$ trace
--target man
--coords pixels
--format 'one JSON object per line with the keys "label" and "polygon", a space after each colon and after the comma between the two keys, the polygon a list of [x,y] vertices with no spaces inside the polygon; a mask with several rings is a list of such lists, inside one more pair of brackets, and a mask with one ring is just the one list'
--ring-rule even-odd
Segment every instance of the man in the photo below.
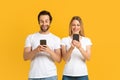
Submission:
{"label": "man", "polygon": [[38,22],[40,26],[40,31],[36,33],[29,35],[26,40],[24,51],[24,60],[31,60],[31,66],[29,74],[29,80],[57,80],[57,72],[56,67],[54,63],[54,61],[59,62],[61,61],[60,43],[60,38],[56,36],[49,31],[50,25],[52,21],[52,17],[50,13],[50,12],[43,10],[45,11],[41,11],[38,15]]}

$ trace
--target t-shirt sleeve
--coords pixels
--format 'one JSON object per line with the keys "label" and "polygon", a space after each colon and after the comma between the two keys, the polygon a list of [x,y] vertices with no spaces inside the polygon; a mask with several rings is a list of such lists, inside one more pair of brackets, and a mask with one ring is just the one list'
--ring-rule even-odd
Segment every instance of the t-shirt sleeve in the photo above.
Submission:
{"label": "t-shirt sleeve", "polygon": [[92,43],[90,39],[88,37],[86,40],[86,45],[92,45]]}
{"label": "t-shirt sleeve", "polygon": [[30,35],[26,38],[25,42],[25,46],[23,47],[31,47],[31,36]]}
{"label": "t-shirt sleeve", "polygon": [[64,45],[64,47],[66,42],[65,39],[64,37],[61,41],[61,45]]}
{"label": "t-shirt sleeve", "polygon": [[60,38],[57,38],[55,41],[55,45],[54,43],[55,49],[59,49],[60,47]]}

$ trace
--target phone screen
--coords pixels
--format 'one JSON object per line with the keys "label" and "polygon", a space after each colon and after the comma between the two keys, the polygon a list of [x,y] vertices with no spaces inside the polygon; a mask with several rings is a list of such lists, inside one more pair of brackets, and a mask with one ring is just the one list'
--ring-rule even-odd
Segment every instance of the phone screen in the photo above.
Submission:
{"label": "phone screen", "polygon": [[79,34],[73,34],[73,40],[75,40],[79,41]]}
{"label": "phone screen", "polygon": [[46,40],[40,40],[40,45],[46,45]]}

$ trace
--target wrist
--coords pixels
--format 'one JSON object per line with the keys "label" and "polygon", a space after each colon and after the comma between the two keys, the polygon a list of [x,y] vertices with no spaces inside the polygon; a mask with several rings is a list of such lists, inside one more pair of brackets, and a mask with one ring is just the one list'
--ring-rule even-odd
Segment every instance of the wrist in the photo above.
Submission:
{"label": "wrist", "polygon": [[73,50],[75,48],[72,46],[69,48]]}
{"label": "wrist", "polygon": [[34,53],[36,53],[40,52],[39,49],[40,48],[36,48],[35,50],[34,48]]}
{"label": "wrist", "polygon": [[81,50],[82,50],[82,47],[79,46],[78,49]]}

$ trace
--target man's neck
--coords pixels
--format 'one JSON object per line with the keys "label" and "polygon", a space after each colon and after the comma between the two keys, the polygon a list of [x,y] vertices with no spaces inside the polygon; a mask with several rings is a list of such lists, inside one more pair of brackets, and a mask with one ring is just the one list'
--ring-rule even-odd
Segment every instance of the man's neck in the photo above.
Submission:
{"label": "man's neck", "polygon": [[49,34],[50,32],[49,31],[43,32],[44,31],[39,31],[40,34]]}

